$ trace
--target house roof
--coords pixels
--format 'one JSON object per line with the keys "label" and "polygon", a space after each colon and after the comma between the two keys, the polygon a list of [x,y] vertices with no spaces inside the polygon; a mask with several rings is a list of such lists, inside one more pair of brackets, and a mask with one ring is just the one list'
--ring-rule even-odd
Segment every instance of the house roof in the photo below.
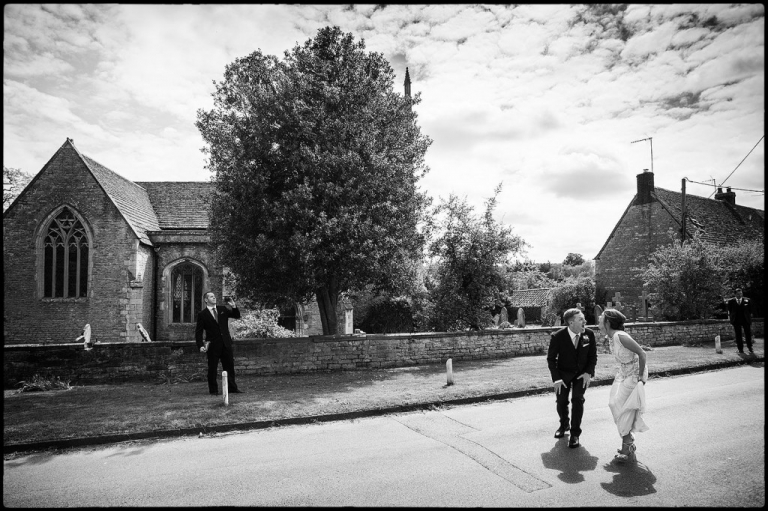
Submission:
{"label": "house roof", "polygon": [[[764,227],[764,212],[753,208],[738,205],[733,205],[721,200],[710,199],[686,193],[686,232],[692,234],[696,231],[701,234],[702,239],[717,244],[730,244],[747,239],[763,239]],[[682,193],[668,190],[661,188],[655,188],[656,197],[673,217],[677,223],[681,225],[682,209]]]}
{"label": "house roof", "polygon": [[213,189],[214,184],[210,182],[137,182],[136,184],[145,189],[151,203],[157,216],[160,229],[207,229],[209,225],[208,214],[208,198]]}
{"label": "house roof", "polygon": [[[720,245],[727,244],[732,244],[744,239],[764,239],[764,211],[740,205],[733,205],[721,200],[706,198],[686,193],[686,238],[690,238],[694,232],[699,232],[703,240]],[[657,200],[678,226],[682,226],[682,193],[656,187],[651,193],[653,198]],[[594,259],[598,259],[621,223],[624,217],[637,199],[636,195],[626,209]]]}
{"label": "house roof", "polygon": [[541,288],[537,289],[513,290],[510,300],[510,305],[513,307],[541,307],[546,305],[550,299],[551,288]]}

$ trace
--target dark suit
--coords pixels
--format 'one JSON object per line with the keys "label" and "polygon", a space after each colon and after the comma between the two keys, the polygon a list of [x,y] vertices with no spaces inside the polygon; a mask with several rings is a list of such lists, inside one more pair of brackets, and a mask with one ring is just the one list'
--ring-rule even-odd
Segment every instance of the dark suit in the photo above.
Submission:
{"label": "dark suit", "polygon": [[560,418],[560,425],[563,429],[569,426],[568,412],[569,396],[572,389],[572,410],[573,414],[570,424],[571,436],[581,436],[581,424],[583,413],[584,395],[585,389],[583,384],[584,380],[577,377],[587,372],[593,378],[597,361],[597,352],[594,332],[588,329],[581,335],[577,347],[574,346],[569,330],[565,327],[555,332],[551,336],[547,360],[553,383],[561,379],[565,385],[556,396],[558,414]]}
{"label": "dark suit", "polygon": [[210,343],[207,350],[208,362],[208,375],[207,375],[209,390],[212,394],[218,392],[218,388],[216,376],[219,360],[221,360],[222,369],[228,373],[228,392],[237,391],[235,379],[233,352],[233,345],[228,326],[228,318],[239,319],[240,313],[238,307],[229,308],[217,305],[218,322],[207,307],[198,313],[195,335],[198,348],[203,348],[203,332],[205,332],[205,340]]}
{"label": "dark suit", "polygon": [[742,297],[740,305],[736,297],[727,300],[727,308],[730,322],[734,327],[737,347],[740,352],[743,352],[742,328],[743,328],[747,346],[750,352],[752,349],[751,322],[751,301],[746,297]]}

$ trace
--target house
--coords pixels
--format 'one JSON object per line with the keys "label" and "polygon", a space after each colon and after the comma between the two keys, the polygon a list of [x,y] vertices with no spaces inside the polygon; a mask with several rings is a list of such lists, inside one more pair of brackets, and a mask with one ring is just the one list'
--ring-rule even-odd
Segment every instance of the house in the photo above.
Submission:
{"label": "house", "polygon": [[[216,262],[208,231],[208,197],[214,184],[209,182],[132,182],[80,152],[68,138],[3,214],[4,296],[4,344],[36,344],[74,342],[86,324],[90,324],[93,337],[100,342],[141,342],[139,323],[154,341],[193,341],[196,313],[203,308],[202,297],[205,291],[213,291],[219,298],[228,293],[225,284],[226,269]],[[282,314],[282,322],[300,335],[323,334],[316,303],[300,304]]]}
{"label": "house", "polygon": [[551,288],[536,289],[513,290],[509,300],[511,309],[510,312],[511,323],[515,320],[518,308],[522,308],[525,316],[525,323],[540,322],[543,316],[544,310],[551,300]]}
{"label": "house", "polygon": [[[605,243],[595,258],[596,302],[601,305],[620,302],[629,318],[634,320],[643,315],[643,306],[648,307],[647,290],[644,291],[641,277],[650,260],[650,255],[658,248],[671,242],[667,231],[671,229],[682,237],[682,193],[654,187],[654,173],[646,171],[637,175],[637,192],[622,215]],[[686,210],[685,237],[689,240],[696,231],[706,240],[718,244],[735,244],[742,240],[764,239],[764,211],[737,205],[735,193],[729,187],[725,193],[719,188],[713,199],[686,194]]]}

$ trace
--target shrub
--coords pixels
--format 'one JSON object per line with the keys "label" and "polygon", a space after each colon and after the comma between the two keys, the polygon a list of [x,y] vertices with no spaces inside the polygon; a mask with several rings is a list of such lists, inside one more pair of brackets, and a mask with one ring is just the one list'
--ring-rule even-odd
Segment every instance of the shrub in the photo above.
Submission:
{"label": "shrub", "polygon": [[559,315],[562,319],[562,314],[568,309],[575,307],[577,303],[581,303],[588,324],[594,324],[594,317],[593,311],[595,303],[595,283],[593,278],[585,275],[576,278],[572,277],[567,278],[559,285],[552,289],[550,302],[546,308],[542,316],[542,324],[549,326],[554,325],[555,320]]}
{"label": "shrub", "polygon": [[234,335],[235,339],[250,338],[270,338],[295,337],[295,333],[277,324],[281,312],[276,308],[270,309],[262,309],[252,310],[242,313],[240,320],[233,323],[235,333]]}

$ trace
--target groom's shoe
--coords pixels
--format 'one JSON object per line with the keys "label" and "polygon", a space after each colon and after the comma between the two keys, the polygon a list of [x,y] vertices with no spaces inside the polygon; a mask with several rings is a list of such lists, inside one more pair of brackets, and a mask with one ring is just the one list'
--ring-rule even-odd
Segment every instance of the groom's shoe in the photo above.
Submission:
{"label": "groom's shoe", "polygon": [[571,436],[569,440],[569,447],[572,448],[576,448],[580,446],[579,440],[579,436]]}
{"label": "groom's shoe", "polygon": [[554,438],[563,438],[565,432],[570,430],[570,427],[562,427],[562,426],[554,433]]}

